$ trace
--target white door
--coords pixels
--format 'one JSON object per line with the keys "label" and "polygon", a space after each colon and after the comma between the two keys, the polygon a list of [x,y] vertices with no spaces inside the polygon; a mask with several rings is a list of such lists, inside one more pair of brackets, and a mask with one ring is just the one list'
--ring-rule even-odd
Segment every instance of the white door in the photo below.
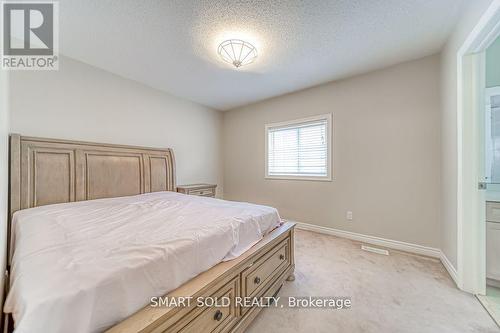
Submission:
{"label": "white door", "polygon": [[486,291],[486,180],[485,172],[486,168],[485,119],[485,69],[484,52],[465,55],[463,59],[463,96],[463,125],[462,136],[463,140],[462,153],[462,167],[463,181],[462,200],[461,204],[463,208],[462,215],[464,223],[459,224],[459,247],[458,259],[459,277],[462,289],[471,293],[484,295]]}

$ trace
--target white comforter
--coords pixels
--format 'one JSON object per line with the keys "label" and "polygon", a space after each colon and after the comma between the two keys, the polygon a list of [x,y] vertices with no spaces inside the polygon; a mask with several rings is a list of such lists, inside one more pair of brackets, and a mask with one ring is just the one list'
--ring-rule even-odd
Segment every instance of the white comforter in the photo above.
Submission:
{"label": "white comforter", "polygon": [[269,207],[180,194],[172,192],[159,192],[135,196],[52,205],[19,211],[14,215],[13,224],[15,247],[11,275],[11,288],[6,301],[4,311],[13,313],[17,333],[59,332],[63,333],[98,332],[110,327],[148,304],[151,296],[161,296],[197,275],[222,261],[234,258],[246,251],[279,223],[279,216],[274,208]]}

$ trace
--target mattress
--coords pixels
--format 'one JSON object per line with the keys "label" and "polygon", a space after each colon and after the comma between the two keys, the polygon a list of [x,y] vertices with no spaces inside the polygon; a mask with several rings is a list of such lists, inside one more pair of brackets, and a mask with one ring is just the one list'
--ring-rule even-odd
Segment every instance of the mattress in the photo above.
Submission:
{"label": "mattress", "polygon": [[151,296],[161,296],[222,261],[233,259],[243,253],[279,224],[280,219],[277,210],[270,207],[181,194],[172,192],[159,192],[134,196],[50,205],[18,211],[13,216],[13,240],[15,249],[11,269],[11,286],[3,311],[13,314],[16,333],[35,332],[100,332],[114,325],[148,304]]}

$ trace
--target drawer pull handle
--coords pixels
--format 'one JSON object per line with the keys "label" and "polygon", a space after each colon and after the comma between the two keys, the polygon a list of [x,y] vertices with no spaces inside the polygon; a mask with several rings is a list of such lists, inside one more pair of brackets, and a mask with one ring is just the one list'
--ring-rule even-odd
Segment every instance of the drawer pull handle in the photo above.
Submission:
{"label": "drawer pull handle", "polygon": [[284,254],[280,254],[279,258],[280,260],[284,260],[285,259],[285,255]]}
{"label": "drawer pull handle", "polygon": [[254,282],[255,284],[259,284],[261,281],[260,277],[256,276],[258,277],[255,277]]}
{"label": "drawer pull handle", "polygon": [[223,313],[219,310],[217,310],[214,316],[214,320],[219,321],[222,319],[223,315]]}

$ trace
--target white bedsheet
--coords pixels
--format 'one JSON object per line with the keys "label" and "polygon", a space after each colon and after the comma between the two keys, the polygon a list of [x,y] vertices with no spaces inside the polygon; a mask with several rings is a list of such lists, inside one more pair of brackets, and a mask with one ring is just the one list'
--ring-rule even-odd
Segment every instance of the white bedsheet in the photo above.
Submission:
{"label": "white bedsheet", "polygon": [[100,332],[127,317],[149,303],[150,297],[163,295],[202,272],[222,261],[237,257],[261,239],[263,235],[279,224],[279,215],[275,208],[168,192],[158,192],[135,196],[51,205],[19,211],[13,216],[13,228],[15,248],[11,273],[11,288],[3,310],[13,314],[17,333],[33,332],[60,333]]}

